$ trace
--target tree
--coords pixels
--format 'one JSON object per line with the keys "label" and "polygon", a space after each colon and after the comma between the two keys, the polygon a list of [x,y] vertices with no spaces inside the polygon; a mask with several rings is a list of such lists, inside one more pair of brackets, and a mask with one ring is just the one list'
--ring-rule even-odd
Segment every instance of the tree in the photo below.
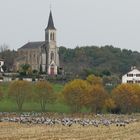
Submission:
{"label": "tree", "polygon": [[14,63],[15,59],[17,56],[17,52],[13,50],[11,51],[8,46],[9,45],[4,44],[0,46],[0,59],[1,57],[4,61],[4,63],[3,70],[8,72],[13,70]]}
{"label": "tree", "polygon": [[42,111],[45,111],[46,107],[47,102],[48,103],[52,103],[54,101],[55,97],[53,91],[53,89],[50,83],[46,81],[38,81],[35,85],[35,91],[36,89],[35,94],[35,100],[40,103],[40,104]]}
{"label": "tree", "polygon": [[87,105],[88,100],[87,98],[88,92],[90,88],[90,86],[86,81],[78,79],[74,80],[66,84],[62,92],[63,97],[66,104],[70,106],[72,112],[79,112],[83,106],[85,106],[86,103]]}
{"label": "tree", "polygon": [[4,52],[8,50],[9,50],[9,48],[7,44],[2,44],[4,45],[0,45],[0,52]]}
{"label": "tree", "polygon": [[31,70],[31,66],[28,64],[23,64],[19,67],[21,67],[21,69],[20,73],[23,75],[28,75]]}
{"label": "tree", "polygon": [[113,96],[117,106],[122,109],[120,110],[124,113],[129,113],[135,111],[140,108],[140,86],[136,84],[122,84],[118,86],[112,91]]}
{"label": "tree", "polygon": [[90,108],[91,106],[92,111],[96,113],[101,112],[101,111],[103,108],[105,104],[105,100],[107,99],[107,94],[103,86],[98,84],[97,86],[97,84],[91,87],[89,92],[88,95],[88,104],[87,104]]}
{"label": "tree", "polygon": [[89,75],[86,80],[88,80],[86,81],[92,85],[96,85],[97,84],[102,85],[103,83],[102,79],[99,77],[93,75]]}
{"label": "tree", "polygon": [[18,110],[21,111],[23,106],[23,104],[25,101],[26,100],[30,98],[31,96],[31,86],[29,82],[21,80],[17,80],[19,81],[14,81],[10,83],[8,96],[12,98],[14,100],[15,100],[16,103],[18,107]]}
{"label": "tree", "polygon": [[108,97],[105,101],[105,108],[106,108],[108,112],[110,112],[115,109],[116,105],[114,99],[112,97]]}
{"label": "tree", "polygon": [[104,70],[100,73],[104,76],[111,76],[111,72],[110,71],[105,69],[106,70]]}

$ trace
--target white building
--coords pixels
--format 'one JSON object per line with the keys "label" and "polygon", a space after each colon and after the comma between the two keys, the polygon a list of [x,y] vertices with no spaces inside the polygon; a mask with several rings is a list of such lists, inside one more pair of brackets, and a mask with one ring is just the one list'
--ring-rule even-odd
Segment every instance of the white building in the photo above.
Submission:
{"label": "white building", "polygon": [[4,64],[4,60],[2,59],[0,59],[0,72],[4,72],[2,67]]}
{"label": "white building", "polygon": [[122,83],[137,83],[138,84],[139,83],[140,85],[140,72],[137,68],[136,70],[136,67],[133,67],[132,66],[131,71],[126,74],[122,76]]}

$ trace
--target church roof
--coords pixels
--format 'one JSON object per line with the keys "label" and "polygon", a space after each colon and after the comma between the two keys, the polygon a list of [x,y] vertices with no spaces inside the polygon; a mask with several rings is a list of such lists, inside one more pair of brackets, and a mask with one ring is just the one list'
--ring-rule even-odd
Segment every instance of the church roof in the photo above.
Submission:
{"label": "church roof", "polygon": [[39,41],[41,42],[29,42],[25,44],[25,45],[20,48],[19,47],[19,51],[21,49],[34,49],[38,48],[46,43],[43,41]]}
{"label": "church roof", "polygon": [[46,30],[51,29],[57,30],[56,29],[54,25],[52,14],[51,10],[50,13],[48,23],[48,25],[46,29]]}

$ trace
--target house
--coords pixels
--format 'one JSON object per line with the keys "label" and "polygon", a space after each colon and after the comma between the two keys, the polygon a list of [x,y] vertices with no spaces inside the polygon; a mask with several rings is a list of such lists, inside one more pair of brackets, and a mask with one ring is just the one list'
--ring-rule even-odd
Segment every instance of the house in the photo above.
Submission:
{"label": "house", "polygon": [[18,50],[18,56],[15,62],[16,71],[20,70],[20,66],[23,64],[28,64],[30,65],[32,70],[36,70],[39,72],[47,73],[49,75],[56,75],[58,74],[59,62],[59,48],[57,47],[56,34],[56,29],[54,25],[52,14],[51,10],[49,16],[48,24],[45,30],[45,39],[44,41],[30,42],[27,43],[20,48]]}
{"label": "house", "polygon": [[2,59],[0,59],[0,73],[4,72],[3,67],[4,64],[4,60]]}
{"label": "house", "polygon": [[139,71],[136,67],[132,67],[130,72],[129,72],[126,74],[122,76],[122,83],[135,83],[140,84],[140,69]]}

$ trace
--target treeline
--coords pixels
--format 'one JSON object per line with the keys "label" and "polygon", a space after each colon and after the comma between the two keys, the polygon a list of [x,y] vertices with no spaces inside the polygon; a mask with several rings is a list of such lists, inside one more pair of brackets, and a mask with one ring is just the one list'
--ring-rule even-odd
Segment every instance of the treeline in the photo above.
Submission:
{"label": "treeline", "polygon": [[139,69],[140,65],[140,53],[138,52],[125,49],[116,48],[112,46],[96,47],[98,46],[86,46],[82,47],[77,47],[74,49],[69,49],[64,47],[60,47],[59,51],[60,55],[60,62],[62,66],[66,71],[67,72],[72,72],[77,74],[81,76],[81,77],[85,77],[89,75],[89,74],[93,74],[98,76],[109,75],[114,75],[121,76],[130,70],[131,66],[137,66]]}
{"label": "treeline", "polygon": [[[19,111],[22,111],[23,105],[24,103],[28,102],[32,102],[40,104],[40,111],[47,111],[47,105],[56,103],[56,102],[60,104],[67,105],[69,108],[71,113],[79,113],[83,111],[84,108],[84,112],[97,113],[128,113],[139,112],[140,110],[140,86],[136,84],[122,84],[115,87],[112,91],[108,92],[103,84],[103,79],[99,77],[92,75],[91,75],[86,78],[86,80],[78,79],[73,80],[67,83],[64,87],[60,93],[57,92],[53,90],[53,86],[47,81],[39,81],[35,83],[33,83],[21,80],[11,82],[8,87],[8,93],[6,96],[0,89],[0,99],[6,101],[8,95],[8,98],[16,104]],[[33,111],[35,110],[30,110]]]}
{"label": "treeline", "polygon": [[103,81],[102,78],[94,76],[95,75],[91,75],[87,77],[86,80],[77,79],[70,82],[66,84],[62,92],[62,97],[66,104],[70,106],[72,112],[78,112],[84,107],[91,112],[98,113],[104,112],[115,113],[126,113],[139,112],[140,110],[140,86],[136,84],[123,84],[119,85],[116,87],[110,92],[107,91],[103,85]]}
{"label": "treeline", "polygon": [[[64,69],[66,74],[71,75],[77,75],[81,78],[86,78],[88,75],[93,74],[97,76],[103,77],[104,75],[111,76],[116,76],[120,77],[124,74],[130,70],[131,66],[135,66],[140,69],[140,53],[138,52],[125,49],[116,48],[112,46],[105,46],[101,47],[95,46],[85,46],[83,47],[77,47],[73,49],[62,47],[59,48],[60,60],[60,64],[63,69]],[[5,67],[4,69],[8,72],[13,70],[14,65],[14,61],[17,56],[17,52],[14,50],[10,50],[7,45],[1,45],[0,48],[0,58],[4,59],[5,61]]]}

